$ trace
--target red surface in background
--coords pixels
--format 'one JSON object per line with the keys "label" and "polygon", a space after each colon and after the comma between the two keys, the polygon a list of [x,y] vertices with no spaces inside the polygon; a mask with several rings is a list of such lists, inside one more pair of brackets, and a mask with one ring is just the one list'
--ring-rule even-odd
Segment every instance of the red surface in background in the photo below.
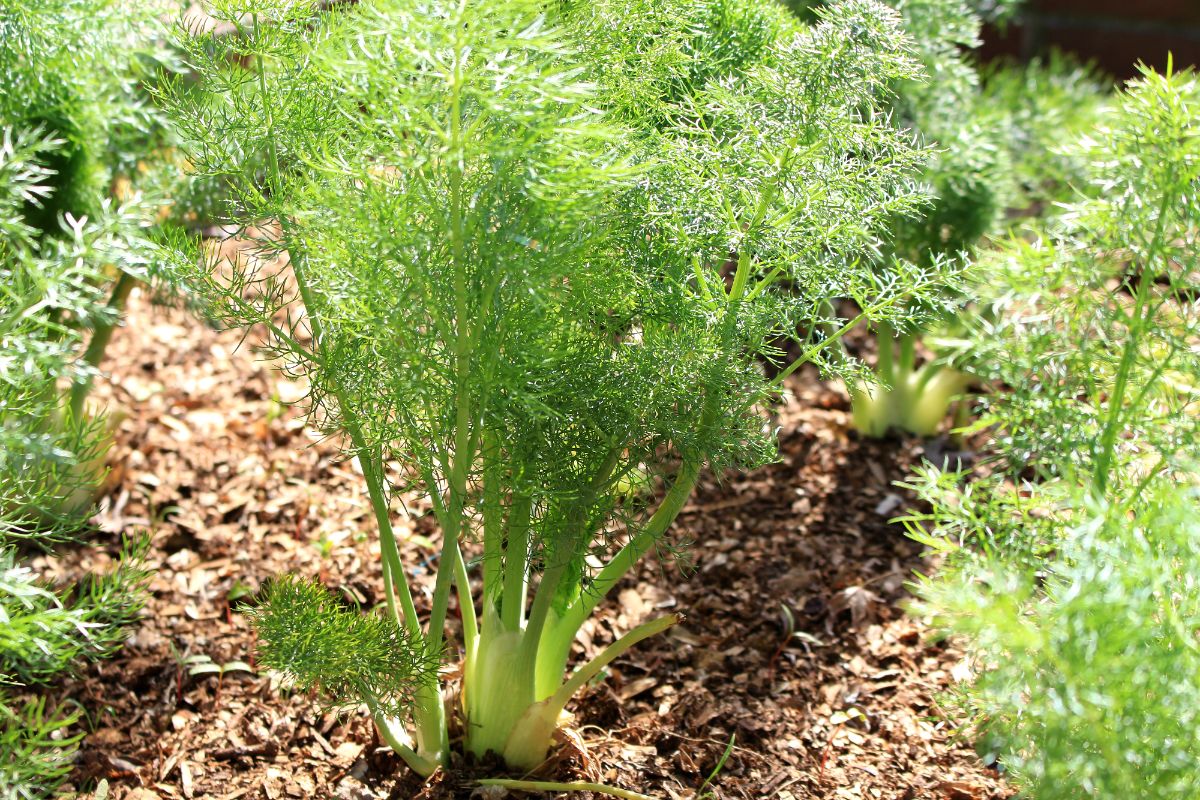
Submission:
{"label": "red surface in background", "polygon": [[1125,79],[1136,74],[1135,65],[1139,60],[1161,71],[1166,65],[1168,53],[1172,53],[1177,67],[1191,65],[1200,66],[1200,0],[1028,0],[1019,21],[1002,30],[990,28],[984,33],[983,57],[1012,56],[1028,58],[1057,48],[1094,61],[1109,73]]}

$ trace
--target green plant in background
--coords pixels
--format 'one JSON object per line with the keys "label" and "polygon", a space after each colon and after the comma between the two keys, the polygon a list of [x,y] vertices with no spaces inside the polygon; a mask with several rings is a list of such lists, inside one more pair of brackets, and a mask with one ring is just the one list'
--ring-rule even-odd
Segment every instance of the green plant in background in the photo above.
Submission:
{"label": "green plant in background", "polygon": [[78,659],[98,659],[112,654],[124,640],[127,627],[135,621],[142,606],[141,588],[149,574],[141,565],[147,545],[140,540],[126,542],[119,565],[107,575],[86,577],[74,586],[59,588],[43,585],[30,569],[18,563],[11,548],[0,554],[0,619],[5,627],[0,636],[0,674],[29,683],[40,683],[69,670]]}
{"label": "green plant in background", "polygon": [[156,210],[131,189],[135,151],[148,145],[145,131],[153,112],[134,96],[136,43],[149,31],[142,19],[108,2],[55,1],[5,3],[0,10],[0,682],[5,686],[0,730],[0,795],[17,798],[50,796],[70,763],[75,736],[67,732],[76,719],[36,698],[35,687],[67,672],[81,659],[105,657],[118,647],[140,610],[147,573],[142,566],[143,543],[126,543],[116,568],[66,587],[48,585],[20,560],[31,549],[46,549],[84,536],[103,474],[109,435],[107,420],[85,408],[86,397],[123,303],[136,278],[146,274],[154,251],[146,236]]}
{"label": "green plant in background", "polygon": [[983,262],[975,290],[994,313],[974,319],[972,364],[1012,390],[989,398],[979,427],[992,429],[995,457],[985,475],[961,486],[955,477],[928,468],[913,482],[932,510],[909,518],[920,539],[947,555],[947,570],[921,585],[926,611],[936,613],[948,630],[967,635],[980,675],[964,692],[964,708],[977,719],[981,749],[1004,765],[1027,796],[1044,800],[1097,797],[1186,798],[1200,792],[1200,716],[1200,604],[1197,475],[1200,416],[1200,311],[1197,307],[1197,238],[1200,233],[1200,82],[1191,71],[1161,75],[1145,70],[1068,157],[1085,162],[1091,187],[1029,241],[1016,239]]}
{"label": "green plant in background", "polygon": [[[24,429],[29,449],[14,449],[0,464],[0,508],[32,508],[27,527],[88,513],[102,478],[106,421],[86,408],[87,395],[130,290],[147,274],[153,249],[146,236],[157,215],[155,204],[136,191],[144,165],[139,157],[165,137],[162,124],[138,86],[148,67],[140,55],[152,51],[154,27],[149,9],[135,12],[101,0],[13,0],[0,9],[0,122],[9,179],[5,186],[5,239],[0,261],[6,280],[5,307],[15,313],[38,316],[36,335],[58,366],[36,369],[35,361],[17,364],[27,330],[6,331],[5,355],[25,400],[4,405],[0,422],[8,432]],[[48,484],[62,480],[61,503],[52,508]],[[71,454],[72,468],[63,471],[51,451]],[[25,491],[38,495],[38,508],[20,500]],[[78,359],[71,357],[83,338],[87,343]],[[77,269],[66,264],[71,258],[85,260]]]}
{"label": "green plant in background", "polygon": [[[56,388],[76,378],[80,328],[65,321],[104,319],[112,313],[103,300],[96,267],[128,252],[121,233],[131,222],[121,214],[105,210],[94,220],[73,220],[66,235],[44,239],[26,222],[24,208],[50,192],[41,182],[49,173],[40,156],[58,144],[44,135],[6,131],[0,143],[0,491],[0,684],[31,685],[59,675],[81,657],[102,657],[118,646],[139,610],[146,574],[140,565],[142,545],[129,545],[119,566],[108,575],[90,577],[67,589],[46,586],[18,560],[18,548],[45,547],[80,535],[90,509],[94,466],[103,456],[107,432],[99,422],[74,423],[68,394]],[[70,765],[71,734],[52,740],[49,736],[72,725],[73,718],[48,712],[42,699],[16,696],[15,686],[5,688],[0,723],[0,791],[6,797],[47,797]]]}
{"label": "green plant in background", "polygon": [[[951,271],[961,270],[981,239],[995,228],[1007,201],[1010,166],[1002,143],[1005,128],[988,117],[971,51],[977,47],[984,13],[992,19],[1008,16],[1019,2],[975,3],[964,0],[895,0],[894,4],[904,17],[906,28],[915,39],[930,79],[899,85],[894,111],[902,122],[935,147],[937,153],[923,175],[932,196],[931,204],[916,219],[896,219],[895,246],[887,257],[907,259]],[[877,363],[871,380],[849,385],[855,429],[866,435],[880,437],[895,429],[921,436],[936,434],[956,398],[971,384],[971,377],[935,355],[920,359],[919,348],[931,326],[903,329],[885,325],[876,327]],[[941,326],[952,326],[962,297],[952,292],[942,298],[936,318]]]}
{"label": "green plant in background", "polygon": [[[898,220],[893,255],[927,264],[943,260],[961,267],[982,240],[1015,214],[1043,214],[1053,202],[1069,200],[1086,184],[1085,166],[1078,157],[1062,153],[1062,145],[1081,136],[1096,121],[1111,89],[1097,73],[1060,55],[1026,65],[977,66],[972,59],[982,21],[1005,21],[1020,7],[1020,2],[972,3],[961,0],[899,0],[894,4],[905,16],[906,28],[919,43],[930,81],[900,85],[895,110],[904,124],[935,145],[938,154],[924,174],[934,200],[922,217]],[[931,329],[899,331],[883,326],[875,330],[878,353],[874,380],[851,386],[854,425],[862,433],[879,437],[894,429],[926,437],[936,433],[956,398],[972,383],[972,377],[956,367],[955,348],[938,345],[959,338],[957,317],[967,299],[959,294],[945,297],[938,325]],[[922,343],[935,350],[922,362],[918,351]]]}
{"label": "green plant in background", "polygon": [[1012,173],[1012,209],[1024,215],[1037,215],[1051,210],[1048,206],[1077,199],[1079,192],[1088,191],[1087,162],[1072,144],[1092,129],[1099,121],[1116,87],[1113,80],[1068,55],[1055,51],[1045,58],[1022,64],[1002,61],[982,66],[980,106],[984,114],[994,118],[993,126],[1002,131],[999,142],[1007,151]]}
{"label": "green plant in background", "polygon": [[[915,39],[928,79],[899,84],[893,110],[902,124],[935,147],[935,155],[921,177],[931,186],[932,203],[915,219],[897,218],[894,254],[926,265],[941,257],[956,257],[973,249],[982,236],[992,229],[1005,204],[1009,169],[1001,143],[1002,130],[986,117],[980,91],[979,77],[971,52],[979,46],[982,21],[976,5],[966,0],[892,0],[905,21],[905,30]],[[1015,7],[1015,0],[1003,4]]]}
{"label": "green plant in background", "polygon": [[72,767],[74,750],[83,733],[71,730],[80,718],[76,713],[48,707],[45,698],[37,696],[33,690],[72,671],[80,661],[107,657],[120,647],[141,610],[150,573],[143,562],[149,540],[125,541],[118,564],[107,573],[88,575],[69,587],[50,586],[19,561],[11,540],[0,533],[0,798],[47,798],[55,795],[55,790]]}
{"label": "green plant in background", "polygon": [[[1009,15],[1019,4],[1013,0],[979,3],[964,0],[888,0],[903,17],[905,30],[914,40],[926,77],[897,82],[889,111],[901,125],[935,150],[922,175],[931,200],[919,215],[897,215],[889,246],[877,257],[885,265],[904,260],[945,275],[948,286],[952,286],[979,240],[995,226],[1006,203],[1010,166],[1001,143],[1005,128],[989,115],[980,95],[979,78],[970,53],[978,45],[983,16],[995,20]],[[873,373],[864,372],[848,381],[855,429],[876,438],[896,429],[927,437],[937,431],[956,397],[967,387],[971,378],[952,368],[946,359],[930,358],[921,363],[919,345],[930,321],[952,317],[960,300],[952,290],[920,316],[928,322],[918,328],[876,325],[877,364]]]}
{"label": "green plant in background", "polygon": [[[291,580],[276,583],[258,617],[263,662],[350,705],[367,704],[384,739],[418,772],[427,774],[448,762],[450,727],[457,725],[469,754],[497,753],[512,769],[533,770],[545,760],[569,698],[626,649],[673,624],[671,615],[642,624],[568,674],[569,650],[582,623],[644,554],[659,547],[703,469],[761,463],[775,452],[760,409],[803,362],[827,362],[823,348],[863,320],[906,324],[912,299],[938,294],[943,277],[908,263],[880,270],[856,256],[877,247],[880,231],[921,199],[912,179],[923,156],[880,110],[891,84],[918,75],[895,13],[870,0],[839,3],[814,27],[800,26],[770,2],[525,2],[370,2],[320,13],[315,4],[261,2],[217,4],[216,12],[242,27],[238,37],[190,36],[185,43],[205,91],[167,96],[200,174],[221,176],[238,190],[230,214],[261,232],[258,256],[227,266],[190,255],[179,270],[216,317],[234,326],[265,324],[288,369],[308,375],[312,415],[360,461],[379,532],[387,610],[381,618],[337,608],[322,587]],[[421,615],[393,534],[389,499],[406,490],[425,494],[443,535],[431,607]],[[454,655],[452,628],[461,628],[462,707],[447,714],[436,663]],[[813,333],[792,363],[770,344],[799,325]],[[830,297],[854,297],[863,313],[850,321],[826,316]],[[777,363],[779,378],[764,377],[761,358]],[[656,496],[629,490],[634,485],[660,485]],[[462,626],[450,625],[455,597]]]}

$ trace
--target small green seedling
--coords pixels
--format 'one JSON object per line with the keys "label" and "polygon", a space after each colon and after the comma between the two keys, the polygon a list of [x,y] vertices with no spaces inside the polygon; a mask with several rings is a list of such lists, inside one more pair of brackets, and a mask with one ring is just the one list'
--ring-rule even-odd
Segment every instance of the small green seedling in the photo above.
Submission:
{"label": "small green seedling", "polygon": [[716,800],[717,796],[716,792],[708,788],[714,781],[722,770],[733,751],[736,744],[736,733],[730,735],[729,741],[713,769],[705,779],[697,791],[695,800]]}
{"label": "small green seedling", "polygon": [[[242,661],[236,660],[224,663],[215,662],[208,654],[194,654],[177,659],[181,669],[180,675],[185,668],[189,677],[198,677],[208,675],[217,675],[217,684],[214,695],[214,706],[220,706],[225,675],[231,672],[243,672],[255,674],[254,668]],[[179,689],[182,686],[180,677]]]}

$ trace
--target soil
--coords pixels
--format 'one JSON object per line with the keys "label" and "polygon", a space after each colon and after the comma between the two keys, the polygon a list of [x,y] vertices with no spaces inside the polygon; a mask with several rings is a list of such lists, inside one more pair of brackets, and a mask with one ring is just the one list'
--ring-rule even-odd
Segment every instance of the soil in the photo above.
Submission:
{"label": "soil", "polygon": [[[911,500],[893,485],[923,454],[920,441],[863,441],[849,431],[845,395],[801,372],[791,380],[792,397],[779,413],[781,461],[756,472],[706,478],[675,526],[691,565],[651,559],[623,583],[581,634],[577,654],[592,654],[644,619],[669,609],[686,615],[683,624],[633,650],[572,705],[575,717],[545,775],[557,780],[596,780],[662,798],[927,798],[987,800],[1012,796],[998,772],[983,765],[939,707],[939,698],[970,672],[959,650],[933,638],[925,622],[904,612],[913,571],[929,570],[918,547],[890,519]],[[356,469],[291,406],[306,391],[255,355],[255,337],[213,330],[181,310],[157,307],[135,293],[125,327],[115,335],[98,398],[127,415],[119,426],[108,493],[97,519],[102,544],[41,565],[63,579],[99,567],[117,552],[121,535],[149,531],[156,572],[143,622],[117,658],[90,666],[51,692],[53,701],[83,706],[88,728],[71,782],[89,793],[104,779],[109,799],[244,798],[498,798],[470,782],[486,765],[455,764],[450,772],[423,782],[383,747],[363,713],[333,713],[255,670],[253,628],[235,606],[251,600],[263,581],[286,570],[317,578],[366,607],[379,600],[382,578],[368,507]],[[427,509],[414,500],[394,509],[411,580],[427,608],[434,552]],[[711,783],[704,784],[728,749],[729,755]]]}

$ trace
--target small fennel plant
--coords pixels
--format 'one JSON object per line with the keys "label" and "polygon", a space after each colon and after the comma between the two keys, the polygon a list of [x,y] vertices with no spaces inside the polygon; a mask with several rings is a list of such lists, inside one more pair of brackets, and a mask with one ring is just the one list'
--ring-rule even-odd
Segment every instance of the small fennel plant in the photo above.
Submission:
{"label": "small fennel plant", "polygon": [[[919,74],[894,12],[871,0],[839,2],[815,26],[801,26],[771,2],[601,0],[549,4],[524,0],[374,0],[323,11],[317,3],[255,1],[215,3],[214,13],[240,27],[238,37],[183,36],[201,87],[164,94],[198,174],[219,177],[235,190],[229,218],[257,231],[257,253],[229,265],[185,248],[177,270],[217,319],[236,326],[262,325],[283,368],[308,377],[311,416],[360,463],[380,540],[386,610],[367,619],[327,600],[324,588],[291,577],[273,583],[258,618],[263,662],[352,706],[366,705],[387,743],[422,775],[447,764],[452,725],[471,755],[498,754],[510,768],[529,772],[546,760],[567,701],[620,654],[675,622],[673,615],[646,621],[568,673],[571,646],[582,624],[643,556],[661,546],[703,470],[759,464],[773,456],[772,430],[761,408],[802,363],[839,370],[824,348],[864,319],[904,324],[912,300],[939,292],[942,276],[909,264],[879,271],[864,260],[895,215],[913,210],[923,197],[914,177],[925,155],[881,111],[892,82]],[[414,490],[427,498],[442,535],[429,607],[414,597],[393,528],[391,499]],[[462,656],[461,707],[447,710],[439,662]],[[800,325],[813,332],[792,362],[773,344]],[[853,320],[829,317],[830,297],[854,297],[863,312]],[[658,487],[651,495],[627,491],[634,483]],[[777,378],[764,375],[763,358],[778,365]]]}
{"label": "small fennel plant", "polygon": [[1007,199],[1010,165],[1001,143],[1005,130],[981,99],[979,77],[970,52],[979,45],[983,14],[993,19],[1011,12],[1016,2],[974,3],[967,0],[888,0],[901,15],[905,29],[916,43],[924,74],[921,78],[897,81],[890,111],[900,124],[933,148],[933,155],[920,176],[931,198],[918,215],[896,215],[888,247],[877,256],[883,263],[907,260],[944,275],[948,290],[924,309],[913,309],[913,324],[898,327],[885,321],[873,327],[878,352],[875,370],[847,383],[852,402],[852,425],[862,434],[879,438],[896,429],[924,437],[936,434],[956,397],[970,384],[970,377],[950,365],[948,358],[921,358],[920,346],[928,333],[952,318],[961,302],[956,291],[968,258],[983,236],[994,228]]}

